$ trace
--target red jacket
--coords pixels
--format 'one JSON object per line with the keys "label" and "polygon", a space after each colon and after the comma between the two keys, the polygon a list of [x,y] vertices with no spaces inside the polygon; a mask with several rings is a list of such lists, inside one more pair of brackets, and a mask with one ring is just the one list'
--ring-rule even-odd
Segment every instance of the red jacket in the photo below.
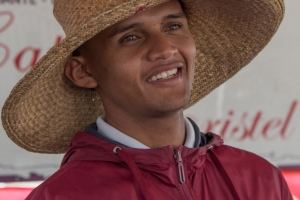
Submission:
{"label": "red jacket", "polygon": [[139,200],[143,199],[162,200],[196,199],[209,200],[293,200],[286,183],[279,170],[260,157],[248,152],[224,145],[219,136],[215,135],[208,145],[197,148],[188,148],[180,146],[178,152],[170,146],[161,148],[144,150],[125,147],[120,145],[116,149],[116,144],[111,143],[84,132],[80,132],[75,135],[70,148],[64,158],[60,169],[32,192],[27,198],[27,200],[112,200]]}

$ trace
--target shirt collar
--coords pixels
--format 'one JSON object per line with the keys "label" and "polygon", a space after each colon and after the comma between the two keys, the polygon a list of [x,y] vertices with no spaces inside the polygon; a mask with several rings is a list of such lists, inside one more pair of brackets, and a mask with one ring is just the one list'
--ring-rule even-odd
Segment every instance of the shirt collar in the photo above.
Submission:
{"label": "shirt collar", "polygon": [[[122,144],[129,147],[133,148],[146,149],[150,149],[149,147],[145,145],[131,137],[121,132],[107,123],[106,123],[105,119],[105,115],[103,115],[98,117],[96,121],[97,127],[97,131],[104,136],[109,139]],[[186,137],[185,141],[184,146],[191,148],[193,148],[195,143],[195,132],[193,127],[190,121],[185,117],[184,118],[186,133]]]}

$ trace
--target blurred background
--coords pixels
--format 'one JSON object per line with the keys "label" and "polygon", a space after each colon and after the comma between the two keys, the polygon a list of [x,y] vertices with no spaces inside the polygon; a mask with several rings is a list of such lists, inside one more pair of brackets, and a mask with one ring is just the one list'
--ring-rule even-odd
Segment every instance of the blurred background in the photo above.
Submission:
{"label": "blurred background", "polygon": [[[197,104],[185,111],[185,115],[196,121],[202,132],[214,132],[222,136],[226,144],[250,151],[263,157],[279,168],[282,172],[294,196],[295,200],[300,198],[300,66],[300,0],[286,0],[286,12],[284,20],[278,31],[267,47],[247,66],[231,79],[211,93]],[[64,37],[64,33],[52,15],[52,0],[0,0],[0,108],[16,83],[52,46],[60,42]],[[58,169],[63,155],[53,155],[32,153],[22,149],[16,145],[9,139],[1,125],[0,130],[0,199],[11,200],[20,200],[25,198],[30,191]]]}

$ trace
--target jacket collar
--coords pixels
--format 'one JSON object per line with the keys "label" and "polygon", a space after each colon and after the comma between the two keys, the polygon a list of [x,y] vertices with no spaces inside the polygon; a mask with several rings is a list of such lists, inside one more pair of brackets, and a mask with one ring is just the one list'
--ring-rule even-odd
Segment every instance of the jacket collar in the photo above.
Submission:
{"label": "jacket collar", "polygon": [[[174,163],[173,147],[169,146],[153,149],[139,149],[131,148],[127,147],[122,144],[103,137],[102,135],[98,134],[96,128],[96,124],[94,123],[88,127],[84,132],[80,132],[76,134],[72,140],[71,144],[69,149],[65,155],[61,165],[63,165],[68,162],[75,161],[99,161],[118,162],[122,162],[118,156],[114,154],[113,149],[117,146],[121,146],[124,151],[131,155],[137,164],[148,165],[156,164],[169,165],[170,163]],[[205,155],[208,149],[215,146],[220,146],[223,144],[223,140],[219,136],[212,133],[207,133],[205,134],[201,133],[197,125],[191,120],[190,120],[194,128],[196,140],[198,141],[195,148],[189,148],[182,146],[178,147],[181,149],[181,153],[184,159],[191,157],[186,161],[191,163],[195,162],[193,155]]]}

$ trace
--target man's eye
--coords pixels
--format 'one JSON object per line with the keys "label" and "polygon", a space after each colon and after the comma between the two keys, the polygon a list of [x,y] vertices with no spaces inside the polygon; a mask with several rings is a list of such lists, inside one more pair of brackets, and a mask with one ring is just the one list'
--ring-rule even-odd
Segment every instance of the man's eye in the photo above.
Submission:
{"label": "man's eye", "polygon": [[121,42],[125,42],[132,41],[138,38],[136,37],[138,36],[132,35],[128,35],[130,36],[127,36],[121,40]]}
{"label": "man's eye", "polygon": [[181,27],[181,25],[179,24],[173,24],[166,29],[168,30],[175,30]]}

